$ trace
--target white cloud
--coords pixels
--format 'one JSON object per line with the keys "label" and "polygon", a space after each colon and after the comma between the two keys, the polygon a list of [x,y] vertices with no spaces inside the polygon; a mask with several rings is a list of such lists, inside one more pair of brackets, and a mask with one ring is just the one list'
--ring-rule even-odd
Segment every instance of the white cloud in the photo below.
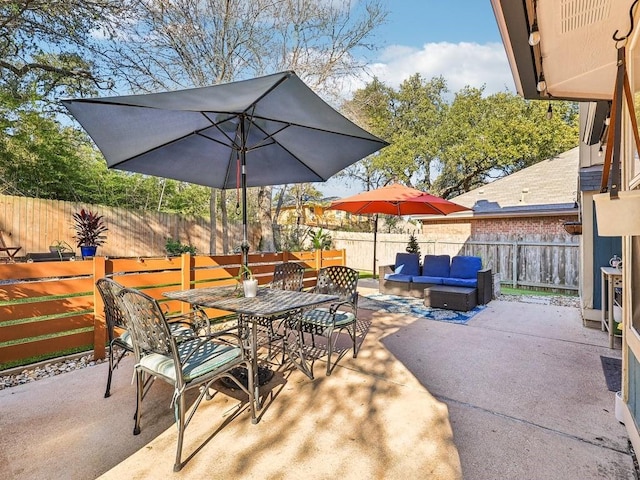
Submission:
{"label": "white cloud", "polygon": [[449,90],[454,93],[466,86],[479,87],[486,86],[485,93],[490,94],[507,90],[515,93],[515,86],[502,43],[491,43],[483,44],[463,42],[457,43],[440,42],[424,44],[421,49],[399,45],[393,45],[386,48],[381,52],[376,61],[369,66],[368,73],[353,81],[348,89],[352,92],[361,88],[375,76],[388,85],[397,88],[400,83],[415,73],[419,73],[427,80],[440,75],[446,80]]}

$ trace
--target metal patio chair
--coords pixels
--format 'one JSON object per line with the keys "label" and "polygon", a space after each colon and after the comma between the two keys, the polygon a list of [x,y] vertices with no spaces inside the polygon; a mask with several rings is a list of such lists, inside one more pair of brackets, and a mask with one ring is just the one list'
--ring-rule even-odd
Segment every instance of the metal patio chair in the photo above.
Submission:
{"label": "metal patio chair", "polygon": [[7,245],[3,236],[2,230],[0,230],[0,252],[6,253],[7,255],[6,261],[10,263],[15,263],[15,255],[23,248],[20,246],[7,246]]}
{"label": "metal patio chair", "polygon": [[[103,300],[109,347],[109,366],[107,383],[104,397],[109,398],[113,371],[119,364],[122,358],[128,353],[133,351],[133,346],[127,324],[127,313],[118,295],[125,287],[110,278],[105,277],[97,280],[96,287]],[[177,335],[179,339],[192,337],[199,331],[203,329],[208,333],[209,321],[205,313],[200,308],[186,314],[171,315],[167,317],[170,324],[170,329],[173,335]]]}
{"label": "metal patio chair", "polygon": [[[301,291],[303,287],[305,268],[301,264],[293,262],[284,262],[275,265],[272,281],[269,283],[269,287],[282,290]],[[267,317],[252,317],[252,320],[256,322],[259,329],[264,331],[267,338],[268,352],[268,359],[273,358],[272,353],[272,347],[275,342],[284,340],[284,335],[280,332],[282,323],[286,318],[290,318],[290,314]],[[283,352],[282,363],[284,363],[285,356],[283,347]]]}
{"label": "metal patio chair", "polygon": [[[134,289],[124,289],[120,295],[127,312],[133,346],[137,361],[135,368],[137,396],[134,431],[134,435],[139,434],[145,375],[151,376],[173,385],[174,393],[172,400],[178,431],[177,449],[174,467],[174,471],[179,471],[183,465],[181,458],[185,431],[203,398],[211,399],[210,391],[216,380],[225,378],[233,382],[248,395],[248,400],[252,421],[256,423],[253,382],[253,369],[251,360],[246,356],[239,337],[232,329],[197,336],[178,342],[176,337],[172,335],[168,323],[158,302],[144,293]],[[248,387],[244,387],[232,374],[232,370],[242,365],[248,370]],[[185,393],[192,388],[200,388],[200,394],[191,407],[187,409]]]}
{"label": "metal patio chair", "polygon": [[[327,338],[328,353],[326,375],[331,375],[331,358],[336,346],[339,335],[342,330],[346,330],[350,337],[353,344],[353,358],[357,357],[356,332],[358,293],[357,286],[359,275],[358,271],[345,266],[329,266],[319,270],[316,285],[313,290],[314,293],[330,294],[340,296],[339,300],[326,307],[320,307],[305,311],[294,320],[288,322],[289,328],[295,328],[302,334],[310,334],[315,348],[315,336],[319,335]],[[346,351],[345,349],[334,362],[334,366]],[[310,367],[309,374],[313,379],[313,366]]]}

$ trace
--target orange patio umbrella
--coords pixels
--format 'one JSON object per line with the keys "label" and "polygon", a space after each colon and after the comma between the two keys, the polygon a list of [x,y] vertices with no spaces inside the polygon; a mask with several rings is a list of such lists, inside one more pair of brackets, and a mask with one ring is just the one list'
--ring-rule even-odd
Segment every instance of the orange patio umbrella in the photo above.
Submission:
{"label": "orange patio umbrella", "polygon": [[376,278],[376,250],[378,213],[401,216],[408,215],[446,215],[452,213],[470,210],[469,208],[419,190],[396,183],[331,202],[329,209],[341,210],[356,214],[376,214],[374,225],[374,245],[373,278]]}

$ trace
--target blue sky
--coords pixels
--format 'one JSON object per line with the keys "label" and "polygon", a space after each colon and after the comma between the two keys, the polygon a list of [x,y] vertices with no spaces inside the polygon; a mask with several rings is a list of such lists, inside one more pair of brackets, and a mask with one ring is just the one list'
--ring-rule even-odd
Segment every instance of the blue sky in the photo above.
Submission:
{"label": "blue sky", "polygon": [[[386,24],[378,29],[376,39],[381,48],[370,56],[369,75],[376,76],[389,85],[396,87],[411,74],[420,73],[426,80],[439,75],[444,77],[451,92],[455,92],[466,86],[484,87],[487,94],[508,90],[515,93],[515,87],[490,1],[486,0],[388,0],[387,7],[390,12]],[[343,196],[355,194],[362,190],[359,184],[344,185],[336,181],[315,184],[327,196]],[[365,77],[355,84],[355,88],[363,86],[371,77]]]}

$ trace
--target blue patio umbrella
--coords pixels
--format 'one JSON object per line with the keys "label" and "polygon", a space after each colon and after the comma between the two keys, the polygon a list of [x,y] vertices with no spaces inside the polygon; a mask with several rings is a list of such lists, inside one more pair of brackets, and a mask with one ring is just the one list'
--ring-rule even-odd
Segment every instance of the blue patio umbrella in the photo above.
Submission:
{"label": "blue patio umbrella", "polygon": [[150,94],[63,100],[63,104],[87,132],[105,157],[108,167],[128,171],[157,176],[223,189],[237,188],[242,190],[243,262],[248,263],[246,187],[324,181],[346,167],[389,144],[362,129],[335,110],[310,89],[292,70],[258,78],[206,87]]}

